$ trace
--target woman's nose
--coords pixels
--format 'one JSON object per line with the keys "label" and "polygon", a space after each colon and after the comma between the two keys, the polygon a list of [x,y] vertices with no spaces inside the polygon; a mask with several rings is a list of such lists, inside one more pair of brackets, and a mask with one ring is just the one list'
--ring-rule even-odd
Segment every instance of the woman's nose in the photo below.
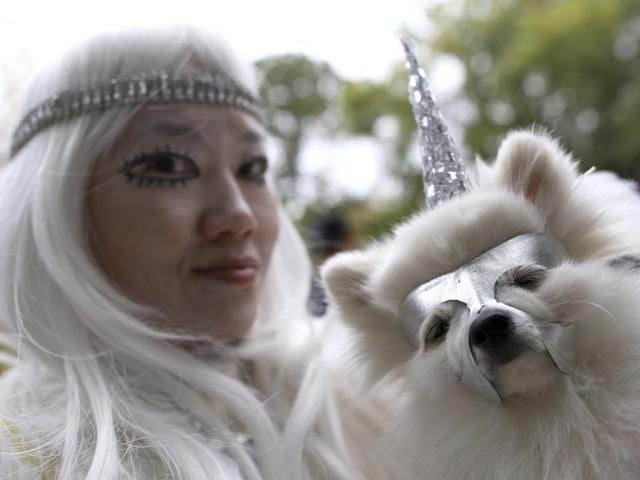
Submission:
{"label": "woman's nose", "polygon": [[202,214],[200,225],[201,234],[209,240],[226,239],[242,239],[252,235],[257,227],[256,217],[240,188],[236,185],[227,185],[223,187],[219,184],[212,193]]}

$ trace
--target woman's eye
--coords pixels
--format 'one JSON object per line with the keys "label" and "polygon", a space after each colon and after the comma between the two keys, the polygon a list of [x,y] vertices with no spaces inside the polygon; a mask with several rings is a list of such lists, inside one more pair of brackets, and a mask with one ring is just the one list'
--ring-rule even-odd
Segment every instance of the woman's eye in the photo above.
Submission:
{"label": "woman's eye", "polygon": [[136,182],[140,186],[144,186],[168,184],[173,186],[179,183],[186,185],[186,182],[200,175],[199,169],[194,161],[186,155],[175,152],[168,149],[164,151],[158,151],[151,153],[145,153],[126,161],[119,172],[126,178],[128,182]]}
{"label": "woman's eye", "polygon": [[242,163],[239,167],[237,172],[239,177],[252,181],[263,183],[268,166],[268,160],[263,156],[258,156]]}

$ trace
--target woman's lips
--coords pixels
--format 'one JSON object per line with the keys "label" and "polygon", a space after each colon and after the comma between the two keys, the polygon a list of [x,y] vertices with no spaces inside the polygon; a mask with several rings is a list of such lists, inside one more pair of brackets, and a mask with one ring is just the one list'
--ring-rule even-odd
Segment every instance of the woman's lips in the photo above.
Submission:
{"label": "woman's lips", "polygon": [[256,277],[258,266],[257,261],[250,259],[231,260],[193,269],[193,271],[197,276],[220,281],[226,283],[237,285],[245,285],[253,283]]}
{"label": "woman's lips", "polygon": [[256,274],[256,269],[252,267],[245,268],[222,269],[200,270],[195,272],[198,276],[205,277],[221,281],[227,283],[239,285],[250,284],[255,280]]}

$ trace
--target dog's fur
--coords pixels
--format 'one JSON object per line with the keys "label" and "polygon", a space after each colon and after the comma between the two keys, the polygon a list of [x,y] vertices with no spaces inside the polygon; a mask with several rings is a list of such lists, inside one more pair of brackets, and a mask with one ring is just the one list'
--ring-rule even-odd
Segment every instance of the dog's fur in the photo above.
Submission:
{"label": "dog's fur", "polygon": [[[517,131],[506,138],[493,165],[478,162],[472,186],[464,195],[421,213],[398,227],[389,238],[362,251],[339,254],[322,268],[335,313],[354,330],[353,358],[371,383],[389,377],[403,381],[409,398],[395,422],[395,432],[387,440],[388,449],[402,464],[406,479],[451,480],[640,479],[640,261],[634,254],[640,252],[640,203],[633,184],[603,172],[579,175],[572,159],[548,135]],[[575,324],[576,350],[571,372],[565,376],[544,355],[533,350],[496,369],[494,380],[504,398],[502,405],[490,404],[475,391],[458,382],[451,368],[454,347],[444,341],[413,349],[399,328],[396,317],[401,300],[417,285],[456,268],[511,237],[528,232],[544,232],[558,238],[568,250],[569,260],[548,272],[544,281],[532,291],[508,284],[499,290],[500,300],[545,321]]]}

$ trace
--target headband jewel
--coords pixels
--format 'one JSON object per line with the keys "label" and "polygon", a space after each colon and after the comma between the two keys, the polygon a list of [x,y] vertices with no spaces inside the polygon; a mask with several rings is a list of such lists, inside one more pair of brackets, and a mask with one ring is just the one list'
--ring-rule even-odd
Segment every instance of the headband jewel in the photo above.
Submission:
{"label": "headband jewel", "polygon": [[424,70],[419,66],[412,43],[406,38],[402,38],[402,42],[407,60],[406,64],[409,74],[409,97],[420,134],[420,149],[423,166],[425,197],[427,207],[432,208],[442,201],[447,200],[465,191],[466,176],[464,164],[456,147],[448,132],[441,115],[428,86]]}
{"label": "headband jewel", "polygon": [[257,118],[260,122],[264,123],[263,114],[260,103],[249,91],[226,76],[206,74],[171,76],[165,72],[153,72],[126,79],[112,79],[103,83],[96,83],[61,92],[49,98],[31,110],[18,125],[13,135],[10,153],[11,158],[37,134],[53,125],[93,112],[101,112],[115,107],[137,105],[144,103],[200,103],[220,105],[243,110]]}

